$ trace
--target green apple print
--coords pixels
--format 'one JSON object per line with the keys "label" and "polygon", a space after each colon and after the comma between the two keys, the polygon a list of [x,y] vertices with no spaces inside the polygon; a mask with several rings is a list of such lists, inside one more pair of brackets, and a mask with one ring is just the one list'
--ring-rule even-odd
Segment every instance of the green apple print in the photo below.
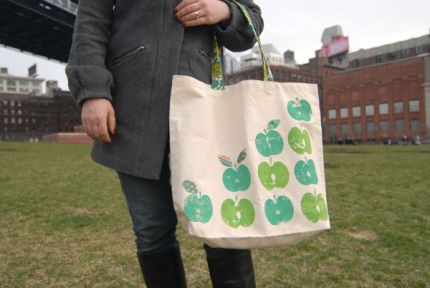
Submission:
{"label": "green apple print", "polygon": [[229,157],[220,155],[219,158],[220,161],[224,166],[229,167],[224,171],[223,176],[223,183],[226,189],[232,192],[245,191],[250,187],[251,181],[251,175],[249,170],[247,166],[243,164],[238,165],[245,160],[246,156],[246,147],[239,155],[236,163],[233,162]]}
{"label": "green apple print", "polygon": [[311,119],[311,112],[312,114],[311,107],[309,103],[309,102],[303,99],[299,101],[297,97],[295,101],[289,101],[287,106],[289,114],[293,119],[301,121],[310,121]]}
{"label": "green apple print", "polygon": [[259,153],[264,156],[267,157],[280,154],[282,151],[284,146],[284,142],[282,136],[278,132],[274,130],[279,126],[281,120],[277,119],[269,122],[266,128],[263,133],[257,134],[255,141],[256,146]]}
{"label": "green apple print", "polygon": [[301,129],[297,127],[293,127],[290,131],[288,135],[288,140],[289,144],[293,151],[294,151],[299,154],[302,154],[306,153],[311,154],[312,152],[312,148],[311,143],[310,136],[306,130],[301,131]]}
{"label": "green apple print", "polygon": [[252,225],[254,221],[255,217],[255,211],[253,206],[251,202],[247,199],[242,199],[237,203],[237,196],[236,199],[228,199],[223,202],[221,208],[221,212],[222,218],[227,225],[234,228],[238,228],[239,226],[248,227]]}
{"label": "green apple print", "polygon": [[293,218],[294,214],[294,207],[291,201],[288,197],[284,196],[277,197],[275,195],[273,199],[268,199],[265,203],[265,214],[269,222],[273,225],[277,225],[283,222],[288,222]]}
{"label": "green apple print", "polygon": [[307,160],[305,157],[305,161],[301,160],[296,163],[295,168],[295,174],[296,178],[302,185],[306,185],[317,184],[318,182],[315,165],[313,160]]}
{"label": "green apple print", "polygon": [[272,165],[266,162],[260,163],[258,167],[258,175],[260,180],[262,184],[266,189],[271,190],[276,187],[277,188],[284,188],[287,186],[289,179],[289,172],[287,167],[281,162],[277,161]]}
{"label": "green apple print", "polygon": [[328,219],[327,207],[326,206],[324,199],[321,194],[316,195],[315,191],[314,194],[310,193],[306,193],[303,197],[301,201],[301,206],[303,214],[305,215],[308,220],[314,223],[318,222],[318,220],[322,220],[324,221]]}
{"label": "green apple print", "polygon": [[201,193],[193,182],[189,180],[185,180],[182,184],[186,191],[192,194],[185,199],[184,208],[184,213],[187,218],[192,222],[198,222],[207,223],[211,219],[213,212],[212,203],[210,198],[206,195],[201,196]]}

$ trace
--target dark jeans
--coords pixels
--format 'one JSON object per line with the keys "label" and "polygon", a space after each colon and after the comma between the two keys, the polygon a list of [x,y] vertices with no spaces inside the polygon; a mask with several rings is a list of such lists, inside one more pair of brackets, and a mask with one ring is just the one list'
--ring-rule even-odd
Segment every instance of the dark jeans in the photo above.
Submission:
{"label": "dark jeans", "polygon": [[[136,238],[136,247],[138,252],[147,253],[152,253],[162,251],[171,247],[178,245],[176,238],[176,232],[177,219],[173,204],[171,187],[170,182],[170,172],[168,164],[168,157],[169,147],[167,147],[165,158],[162,169],[160,180],[150,180],[122,173],[117,170],[122,190],[126,199]],[[208,256],[214,255],[218,252],[226,251],[231,249],[213,248],[205,244],[203,246]]]}

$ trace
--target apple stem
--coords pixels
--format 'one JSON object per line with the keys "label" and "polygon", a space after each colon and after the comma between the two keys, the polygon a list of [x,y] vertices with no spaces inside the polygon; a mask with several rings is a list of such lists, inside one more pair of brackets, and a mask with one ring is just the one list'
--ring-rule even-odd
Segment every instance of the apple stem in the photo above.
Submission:
{"label": "apple stem", "polygon": [[267,130],[265,129],[264,129],[264,134],[268,135],[267,134]]}
{"label": "apple stem", "polygon": [[276,202],[277,200],[277,198],[275,194],[274,193],[273,197]]}
{"label": "apple stem", "polygon": [[237,193],[235,197],[235,202],[238,203],[237,199],[238,197]]}
{"label": "apple stem", "polygon": [[270,164],[272,164],[272,157],[269,158]]}

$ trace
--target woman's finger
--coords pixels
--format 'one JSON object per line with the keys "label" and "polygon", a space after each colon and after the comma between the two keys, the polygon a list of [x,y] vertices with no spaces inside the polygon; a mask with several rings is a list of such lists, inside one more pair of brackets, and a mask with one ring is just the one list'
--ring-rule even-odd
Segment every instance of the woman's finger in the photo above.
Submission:
{"label": "woman's finger", "polygon": [[177,12],[184,8],[185,7],[194,3],[198,2],[200,0],[182,0],[181,3],[180,3],[176,6],[175,11]]}
{"label": "woman's finger", "polygon": [[200,10],[200,6],[199,3],[194,3],[187,6],[186,6],[180,10],[176,13],[176,17],[178,20],[182,20],[183,18],[187,16],[195,13],[195,12]]}

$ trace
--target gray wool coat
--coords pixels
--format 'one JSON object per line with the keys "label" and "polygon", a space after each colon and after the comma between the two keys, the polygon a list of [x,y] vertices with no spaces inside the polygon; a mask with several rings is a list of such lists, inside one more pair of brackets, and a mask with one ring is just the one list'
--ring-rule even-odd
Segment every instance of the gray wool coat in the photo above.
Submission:
{"label": "gray wool coat", "polygon": [[[222,45],[232,51],[241,51],[251,48],[255,42],[253,34],[239,8],[227,0],[222,0],[230,7],[231,17],[228,24],[207,25],[185,28],[175,20],[174,8],[179,4],[181,0],[80,0],[78,7],[69,59],[65,69],[71,94],[81,109],[84,101],[91,98],[105,98],[111,101],[115,111],[116,121],[116,134],[111,136],[111,144],[98,140],[94,141],[91,153],[93,161],[124,173],[148,179],[159,179],[163,160],[169,139],[169,107],[172,77],[175,74],[189,75],[207,83],[211,83],[211,52],[214,32]],[[247,7],[259,35],[263,28],[260,8],[250,0],[238,0]]]}

